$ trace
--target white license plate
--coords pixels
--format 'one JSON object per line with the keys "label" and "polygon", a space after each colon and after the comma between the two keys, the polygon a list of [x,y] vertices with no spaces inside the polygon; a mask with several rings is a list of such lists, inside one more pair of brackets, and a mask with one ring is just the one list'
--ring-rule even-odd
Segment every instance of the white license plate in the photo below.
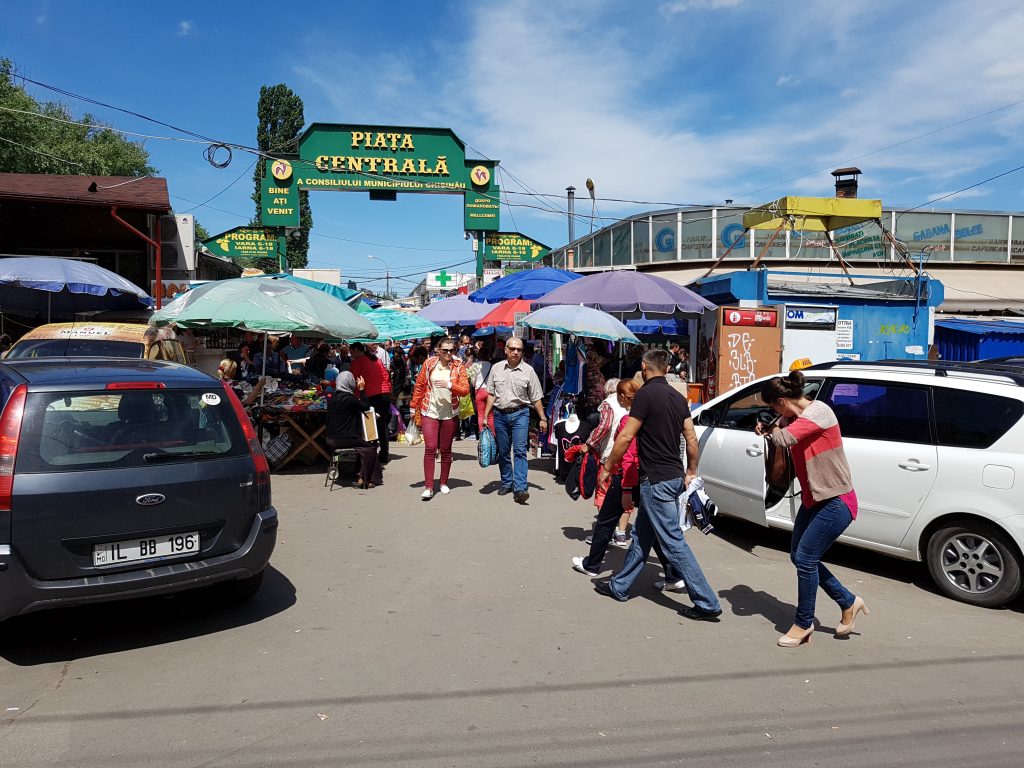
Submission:
{"label": "white license plate", "polygon": [[94,566],[110,565],[177,556],[199,552],[200,547],[198,531],[180,533],[94,545],[93,557]]}

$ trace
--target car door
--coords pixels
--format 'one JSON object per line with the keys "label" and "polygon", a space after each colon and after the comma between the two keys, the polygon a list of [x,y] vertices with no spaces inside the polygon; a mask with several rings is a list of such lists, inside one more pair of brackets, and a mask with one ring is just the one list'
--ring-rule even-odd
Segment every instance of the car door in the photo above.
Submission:
{"label": "car door", "polygon": [[858,517],[844,536],[887,547],[898,547],[933,486],[938,471],[938,458],[932,424],[930,395],[927,387],[877,379],[846,379],[839,377],[830,380],[821,397],[834,411],[839,422],[845,451],[850,465],[859,506]]}
{"label": "car door", "polygon": [[762,384],[758,383],[742,388],[719,403],[712,403],[698,414],[696,426],[700,448],[699,470],[707,492],[724,514],[767,525],[764,501],[766,488],[764,458],[764,439],[754,432],[758,413],[767,408],[759,396]]}

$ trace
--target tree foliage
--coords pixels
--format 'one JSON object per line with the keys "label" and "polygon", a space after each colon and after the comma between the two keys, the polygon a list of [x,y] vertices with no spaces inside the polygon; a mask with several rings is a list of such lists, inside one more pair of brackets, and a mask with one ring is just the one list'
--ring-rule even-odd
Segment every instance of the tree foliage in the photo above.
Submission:
{"label": "tree foliage", "polygon": [[[257,109],[257,145],[260,150],[274,156],[286,156],[297,152],[297,142],[305,124],[303,103],[300,97],[284,84],[261,86]],[[309,235],[313,222],[307,191],[299,191],[300,226],[287,237],[287,259],[290,268],[304,268],[308,262]],[[261,184],[265,170],[265,162],[259,162],[254,173],[254,192],[251,198],[255,201],[256,215],[253,223],[258,226],[262,209]]]}
{"label": "tree foliage", "polygon": [[37,101],[17,81],[15,66],[9,59],[0,59],[0,105],[6,109],[0,110],[0,172],[139,177],[157,173],[149,161],[149,154],[141,144],[126,139],[88,114],[75,118],[67,106],[59,102]]}

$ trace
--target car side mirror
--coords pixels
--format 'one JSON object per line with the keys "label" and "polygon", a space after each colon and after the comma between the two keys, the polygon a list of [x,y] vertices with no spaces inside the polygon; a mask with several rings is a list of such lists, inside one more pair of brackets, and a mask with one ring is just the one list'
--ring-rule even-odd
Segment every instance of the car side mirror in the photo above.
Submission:
{"label": "car side mirror", "polygon": [[706,409],[701,411],[698,415],[697,420],[697,424],[701,426],[715,426],[715,421],[716,421],[714,412],[710,409]]}

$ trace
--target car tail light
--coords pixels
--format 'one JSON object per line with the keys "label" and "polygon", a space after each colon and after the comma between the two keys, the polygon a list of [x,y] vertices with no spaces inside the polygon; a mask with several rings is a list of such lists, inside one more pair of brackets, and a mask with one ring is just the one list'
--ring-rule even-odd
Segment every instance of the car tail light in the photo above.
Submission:
{"label": "car tail light", "polygon": [[0,421],[0,510],[7,511],[11,510],[12,492],[16,458],[22,425],[27,390],[26,385],[20,384],[14,390],[9,399]]}
{"label": "car tail light", "polygon": [[112,382],[107,384],[105,390],[143,390],[164,389],[166,385],[162,382]]}
{"label": "car tail light", "polygon": [[227,381],[223,381],[222,383],[229,401],[232,406],[241,426],[256,469],[256,484],[259,495],[259,510],[267,509],[271,504],[270,470],[268,461],[261,446],[257,433],[236,394]]}

